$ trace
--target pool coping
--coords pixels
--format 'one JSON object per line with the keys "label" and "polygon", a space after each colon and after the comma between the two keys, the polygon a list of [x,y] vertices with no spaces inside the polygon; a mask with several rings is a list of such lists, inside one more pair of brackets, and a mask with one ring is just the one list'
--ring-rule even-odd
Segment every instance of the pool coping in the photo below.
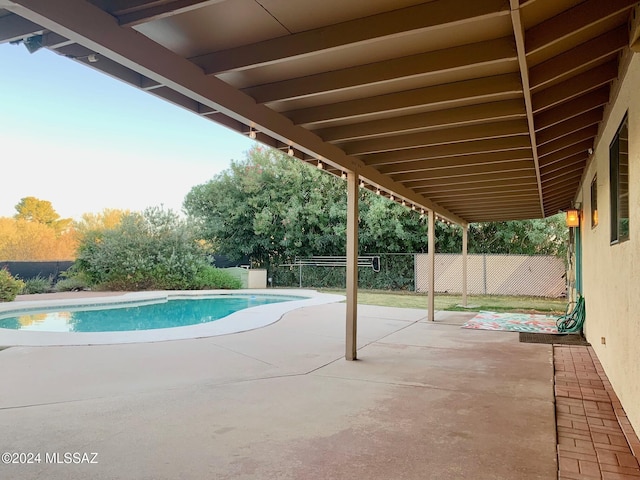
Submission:
{"label": "pool coping", "polygon": [[291,311],[310,306],[339,302],[344,300],[345,296],[320,293],[314,290],[286,289],[243,289],[238,290],[167,291],[135,292],[110,297],[98,296],[92,297],[25,301],[0,304],[0,314],[5,316],[14,312],[17,316],[22,313],[52,309],[87,307],[94,307],[98,308],[112,305],[162,302],[171,299],[206,297],[213,295],[260,294],[309,297],[304,299],[250,307],[215,321],[194,325],[150,330],[111,332],[41,332],[0,328],[0,346],[82,346],[157,342],[201,338],[245,332],[270,325],[281,319],[283,315]]}

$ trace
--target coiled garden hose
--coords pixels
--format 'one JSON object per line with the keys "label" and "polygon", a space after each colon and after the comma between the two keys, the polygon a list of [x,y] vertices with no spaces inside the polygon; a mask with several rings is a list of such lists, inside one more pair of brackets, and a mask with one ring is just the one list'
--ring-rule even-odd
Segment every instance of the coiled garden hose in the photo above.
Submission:
{"label": "coiled garden hose", "polygon": [[584,297],[579,296],[574,308],[570,313],[568,312],[557,319],[556,325],[557,323],[558,332],[563,333],[567,333],[580,332],[582,329],[586,314]]}

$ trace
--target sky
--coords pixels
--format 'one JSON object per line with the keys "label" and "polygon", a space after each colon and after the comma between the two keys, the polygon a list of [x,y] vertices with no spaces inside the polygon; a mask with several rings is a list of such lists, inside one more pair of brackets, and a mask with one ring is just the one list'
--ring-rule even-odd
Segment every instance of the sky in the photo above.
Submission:
{"label": "sky", "polygon": [[15,205],[24,197],[31,196],[50,201],[60,217],[79,219],[83,213],[99,213],[106,208],[139,211],[151,206],[160,206],[181,212],[183,199],[192,187],[206,182],[228,167],[232,159],[241,160],[254,142],[237,133],[83,65],[43,49],[30,55],[23,45],[2,44],[0,48],[0,218],[16,214]]}

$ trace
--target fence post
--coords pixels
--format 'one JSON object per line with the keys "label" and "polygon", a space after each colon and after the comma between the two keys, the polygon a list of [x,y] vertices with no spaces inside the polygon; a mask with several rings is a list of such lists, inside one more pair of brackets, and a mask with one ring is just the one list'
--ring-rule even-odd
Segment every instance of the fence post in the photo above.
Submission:
{"label": "fence post", "polygon": [[346,240],[346,325],[345,352],[345,359],[351,361],[357,359],[357,304],[358,282],[358,211],[359,190],[358,173],[354,172],[348,172],[347,177],[347,217]]}
{"label": "fence post", "polygon": [[462,270],[463,274],[462,283],[462,306],[467,307],[467,275],[468,247],[468,224],[462,227],[463,238],[462,239],[463,242],[462,247]]}
{"label": "fence post", "polygon": [[435,213],[433,210],[429,210],[428,215],[428,243],[429,265],[429,282],[428,305],[428,320],[433,322],[435,319]]}
{"label": "fence post", "polygon": [[483,254],[483,287],[484,295],[487,295],[487,269],[486,254]]}
{"label": "fence post", "polygon": [[299,268],[299,288],[302,288],[302,263],[300,263]]}

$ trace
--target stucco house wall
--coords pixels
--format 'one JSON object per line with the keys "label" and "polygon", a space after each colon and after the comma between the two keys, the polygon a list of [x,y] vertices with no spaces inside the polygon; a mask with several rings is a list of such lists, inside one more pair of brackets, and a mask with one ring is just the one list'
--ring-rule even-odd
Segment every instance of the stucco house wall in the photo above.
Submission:
{"label": "stucco house wall", "polygon": [[[586,315],[585,332],[588,340],[593,346],[636,432],[640,432],[640,215],[640,55],[636,54],[630,60],[626,73],[612,93],[612,102],[605,114],[606,122],[600,134],[576,200],[582,203],[581,231],[583,242],[582,266],[583,272],[583,293],[586,303]],[[610,228],[611,210],[609,178],[609,147],[626,113],[628,116],[629,140],[629,211],[630,225],[629,240],[611,245]],[[591,228],[591,182],[597,173],[597,188],[598,226]]]}

